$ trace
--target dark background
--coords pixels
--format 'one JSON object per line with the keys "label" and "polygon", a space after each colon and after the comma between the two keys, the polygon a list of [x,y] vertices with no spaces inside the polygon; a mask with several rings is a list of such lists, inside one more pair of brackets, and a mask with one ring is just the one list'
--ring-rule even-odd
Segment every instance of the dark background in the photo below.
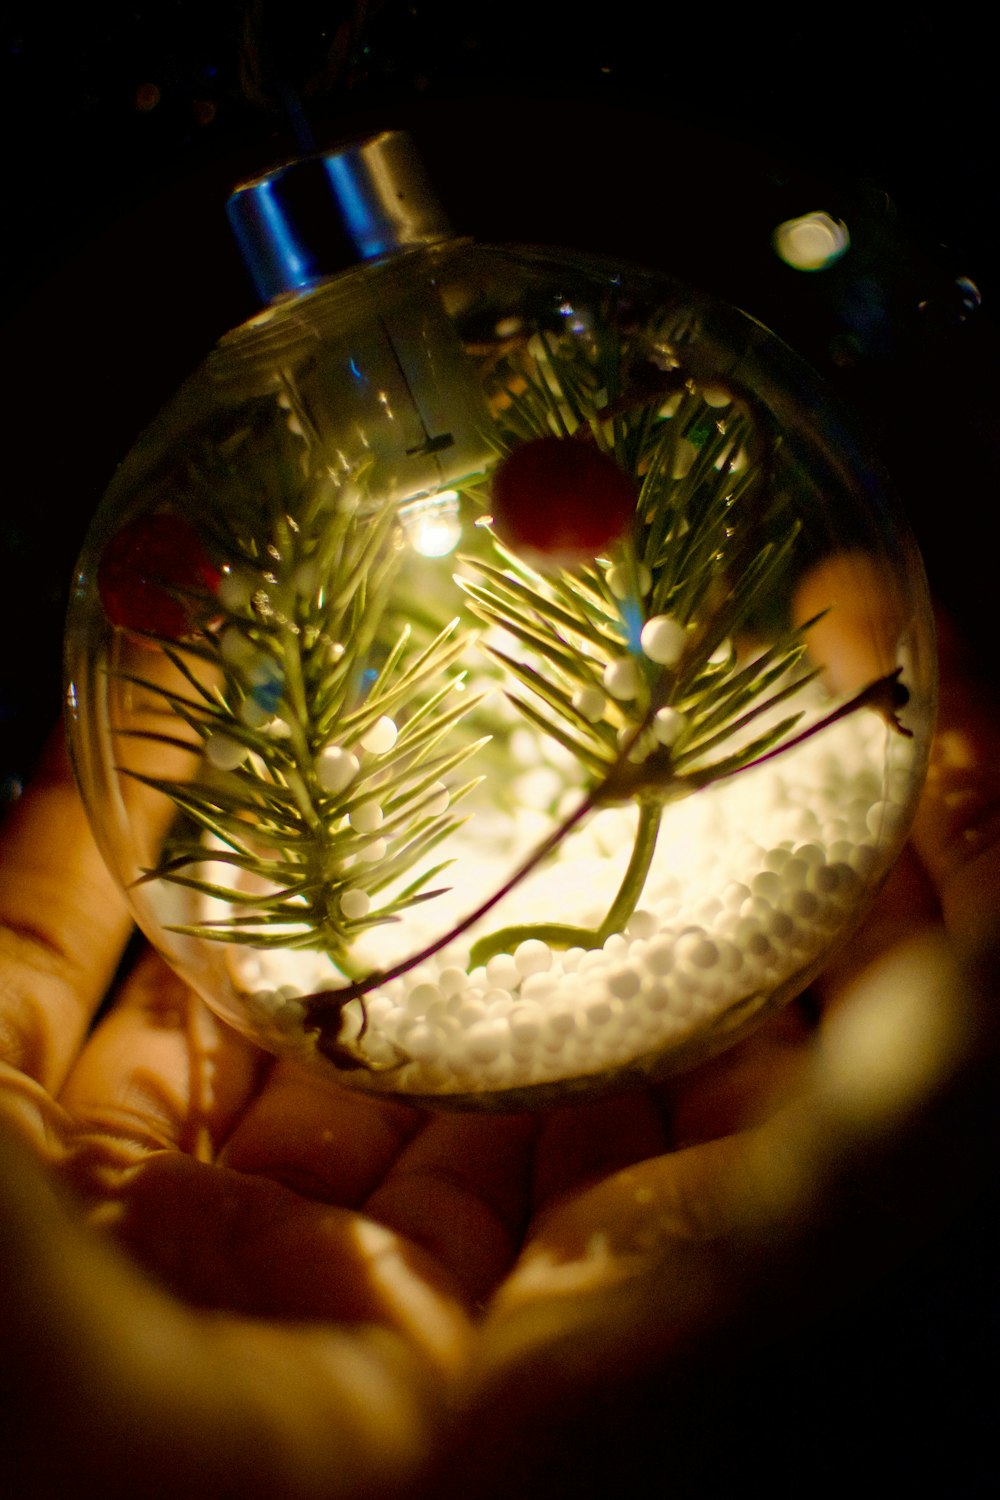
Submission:
{"label": "dark background", "polygon": [[[0,668],[0,779],[10,797],[32,761],[42,729],[58,711],[61,620],[67,582],[86,522],[117,461],[218,336],[255,309],[222,209],[233,184],[298,153],[286,101],[293,97],[321,147],[390,125],[411,128],[458,231],[486,240],[574,245],[668,270],[756,315],[812,362],[861,417],[922,542],[935,589],[989,648],[993,622],[990,522],[997,470],[995,296],[1000,268],[995,185],[995,107],[989,50],[967,26],[831,14],[820,27],[805,11],[788,18],[619,3],[596,25],[563,0],[540,0],[524,10],[398,1],[239,0],[88,4],[67,15],[32,2],[5,7],[0,109],[4,137],[3,478],[0,524],[8,644]],[[779,221],[820,208],[848,223],[852,250],[827,272],[799,273],[777,259],[770,238]]]}
{"label": "dark background", "polygon": [[[573,245],[666,269],[739,305],[772,327],[819,369],[867,429],[923,547],[933,589],[976,640],[988,669],[995,660],[998,289],[996,90],[992,49],[961,14],[894,24],[871,13],[799,8],[791,14],[619,3],[589,18],[579,6],[540,0],[525,8],[385,1],[362,4],[93,1],[69,15],[34,2],[4,6],[0,94],[4,144],[2,482],[0,541],[5,619],[0,677],[0,802],[14,797],[59,706],[62,615],[72,564],[90,514],[118,459],[215,339],[255,307],[222,214],[234,183],[297,153],[292,117],[300,105],[320,147],[389,125],[411,128],[456,227],[481,239]],[[899,1494],[918,1480],[948,1496],[994,1492],[997,1239],[987,1191],[854,1301],[771,1350],[759,1365],[720,1377],[718,1421],[706,1419],[705,1471],[693,1486],[712,1495],[748,1478],[795,1497],[886,1485]],[[770,245],[776,223],[819,208],[848,223],[853,248],[835,267],[809,275],[782,265]]]}

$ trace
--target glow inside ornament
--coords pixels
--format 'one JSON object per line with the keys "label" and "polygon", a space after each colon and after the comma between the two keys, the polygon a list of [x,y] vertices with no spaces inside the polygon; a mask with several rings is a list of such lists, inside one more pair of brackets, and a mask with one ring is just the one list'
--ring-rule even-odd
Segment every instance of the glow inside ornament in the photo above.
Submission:
{"label": "glow inside ornament", "polygon": [[[235,195],[234,217],[271,307],[223,340],[120,467],[82,553],[67,633],[71,737],[80,783],[101,845],[148,937],[226,1021],[264,1046],[333,1070],[351,1085],[445,1106],[519,1108],[668,1073],[727,1045],[800,990],[863,915],[904,840],[925,767],[934,701],[932,632],[922,568],[870,462],[811,373],[759,325],[660,276],[532,251],[479,248],[452,238],[414,171],[406,139],[393,134],[271,175]],[[297,193],[305,178],[328,194],[305,232]],[[348,242],[367,260],[331,275]]]}

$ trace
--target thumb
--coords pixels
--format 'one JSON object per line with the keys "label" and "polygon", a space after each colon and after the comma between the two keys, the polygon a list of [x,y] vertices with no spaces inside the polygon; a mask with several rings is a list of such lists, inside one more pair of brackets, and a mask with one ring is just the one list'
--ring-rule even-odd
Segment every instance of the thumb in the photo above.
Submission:
{"label": "thumb", "polygon": [[355,1500],[402,1495],[426,1457],[436,1419],[436,1393],[431,1380],[401,1339],[381,1329],[276,1323],[196,1312],[169,1298],[68,1210],[20,1143],[0,1133],[0,1411],[5,1471],[19,1500],[100,1493],[107,1500],[199,1494],[255,1500]]}

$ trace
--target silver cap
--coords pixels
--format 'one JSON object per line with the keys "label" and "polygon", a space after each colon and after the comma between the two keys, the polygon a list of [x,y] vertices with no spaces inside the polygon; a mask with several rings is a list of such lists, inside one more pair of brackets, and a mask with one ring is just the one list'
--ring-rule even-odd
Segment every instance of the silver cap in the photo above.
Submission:
{"label": "silver cap", "polygon": [[365,261],[450,238],[454,233],[428,182],[417,151],[407,133],[390,131],[328,153],[299,159],[238,187],[230,197],[226,209],[245,261],[262,302],[306,291],[335,274]]}

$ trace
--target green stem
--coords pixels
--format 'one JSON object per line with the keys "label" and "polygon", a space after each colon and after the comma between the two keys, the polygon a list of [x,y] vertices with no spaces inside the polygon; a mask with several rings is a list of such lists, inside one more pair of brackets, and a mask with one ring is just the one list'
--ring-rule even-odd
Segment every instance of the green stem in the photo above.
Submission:
{"label": "green stem", "polygon": [[590,950],[601,947],[612,934],[622,930],[635,910],[643,891],[655,850],[663,806],[653,800],[640,802],[638,824],[631,857],[617,895],[601,924],[594,929],[560,924],[522,924],[501,929],[478,940],[471,948],[470,963],[474,968],[500,953],[512,953],[519,944],[528,939],[538,939],[555,948],[581,947]]}

